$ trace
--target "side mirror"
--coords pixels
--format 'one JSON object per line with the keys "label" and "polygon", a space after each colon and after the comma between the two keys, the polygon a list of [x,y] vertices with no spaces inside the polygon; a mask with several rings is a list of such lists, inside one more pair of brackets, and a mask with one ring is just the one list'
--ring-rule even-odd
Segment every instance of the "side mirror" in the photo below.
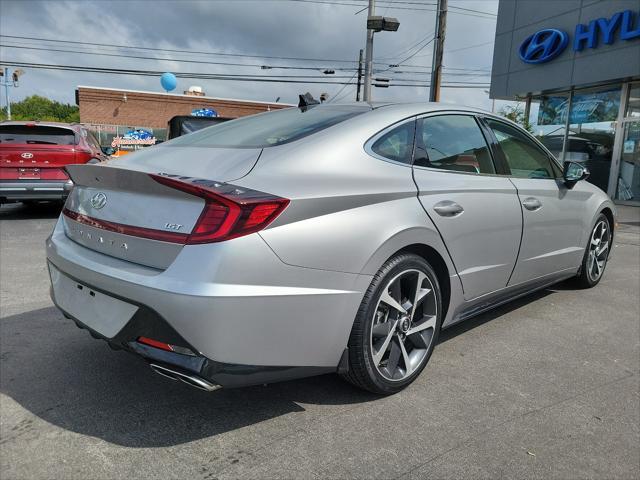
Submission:
{"label": "side mirror", "polygon": [[115,153],[115,149],[113,147],[109,146],[105,147],[103,147],[101,148],[104,154],[109,155],[109,156],[114,154]]}
{"label": "side mirror", "polygon": [[572,187],[579,181],[587,179],[589,177],[590,173],[587,167],[579,163],[569,161],[564,163],[564,167],[563,176],[565,184],[570,188]]}

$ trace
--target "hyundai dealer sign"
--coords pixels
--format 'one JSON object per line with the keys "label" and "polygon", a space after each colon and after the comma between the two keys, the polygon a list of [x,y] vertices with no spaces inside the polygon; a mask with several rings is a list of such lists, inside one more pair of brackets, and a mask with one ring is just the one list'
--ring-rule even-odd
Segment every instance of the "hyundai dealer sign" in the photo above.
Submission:
{"label": "hyundai dealer sign", "polygon": [[[575,28],[572,45],[574,51],[581,51],[585,48],[597,48],[600,40],[605,44],[611,44],[618,40],[627,41],[640,38],[640,17],[629,10],[615,13],[611,18],[601,18],[591,21],[588,25],[578,24]],[[526,38],[519,47],[518,53],[523,62],[531,64],[539,64],[547,62],[555,58],[565,50],[569,43],[569,35],[562,30],[549,28],[541,30]]]}

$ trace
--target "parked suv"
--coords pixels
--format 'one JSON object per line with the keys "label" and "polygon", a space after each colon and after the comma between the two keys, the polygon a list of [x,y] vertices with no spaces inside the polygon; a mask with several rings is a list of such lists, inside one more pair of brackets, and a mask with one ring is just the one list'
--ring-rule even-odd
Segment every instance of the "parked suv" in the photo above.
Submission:
{"label": "parked suv", "polygon": [[66,198],[73,184],[63,168],[69,164],[100,163],[108,158],[109,149],[102,150],[95,136],[81,125],[49,122],[16,122],[0,122],[0,203],[17,201],[60,200]]}

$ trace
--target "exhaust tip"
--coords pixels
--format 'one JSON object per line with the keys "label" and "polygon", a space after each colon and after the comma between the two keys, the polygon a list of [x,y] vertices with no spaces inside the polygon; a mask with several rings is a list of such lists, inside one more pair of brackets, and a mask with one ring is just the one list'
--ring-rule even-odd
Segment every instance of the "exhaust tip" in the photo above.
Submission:
{"label": "exhaust tip", "polygon": [[178,380],[192,387],[209,392],[217,390],[222,386],[213,384],[206,380],[200,377],[180,372],[167,367],[151,363],[150,368],[156,373],[172,380]]}

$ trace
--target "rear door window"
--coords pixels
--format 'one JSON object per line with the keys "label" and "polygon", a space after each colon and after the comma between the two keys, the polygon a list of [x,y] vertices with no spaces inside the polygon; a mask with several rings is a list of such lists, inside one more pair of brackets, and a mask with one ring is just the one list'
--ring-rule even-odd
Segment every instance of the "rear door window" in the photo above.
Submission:
{"label": "rear door window", "polygon": [[416,137],[416,151],[414,165],[451,171],[481,174],[495,174],[495,167],[485,139],[475,118],[467,115],[447,114],[419,119]]}
{"label": "rear door window", "polygon": [[5,144],[32,144],[55,145],[75,145],[75,135],[73,130],[64,127],[44,126],[36,125],[32,126],[26,125],[0,125],[0,143]]}
{"label": "rear door window", "polygon": [[377,139],[371,146],[371,151],[383,158],[402,163],[410,164],[412,157],[415,132],[415,119],[401,125],[387,132]]}

